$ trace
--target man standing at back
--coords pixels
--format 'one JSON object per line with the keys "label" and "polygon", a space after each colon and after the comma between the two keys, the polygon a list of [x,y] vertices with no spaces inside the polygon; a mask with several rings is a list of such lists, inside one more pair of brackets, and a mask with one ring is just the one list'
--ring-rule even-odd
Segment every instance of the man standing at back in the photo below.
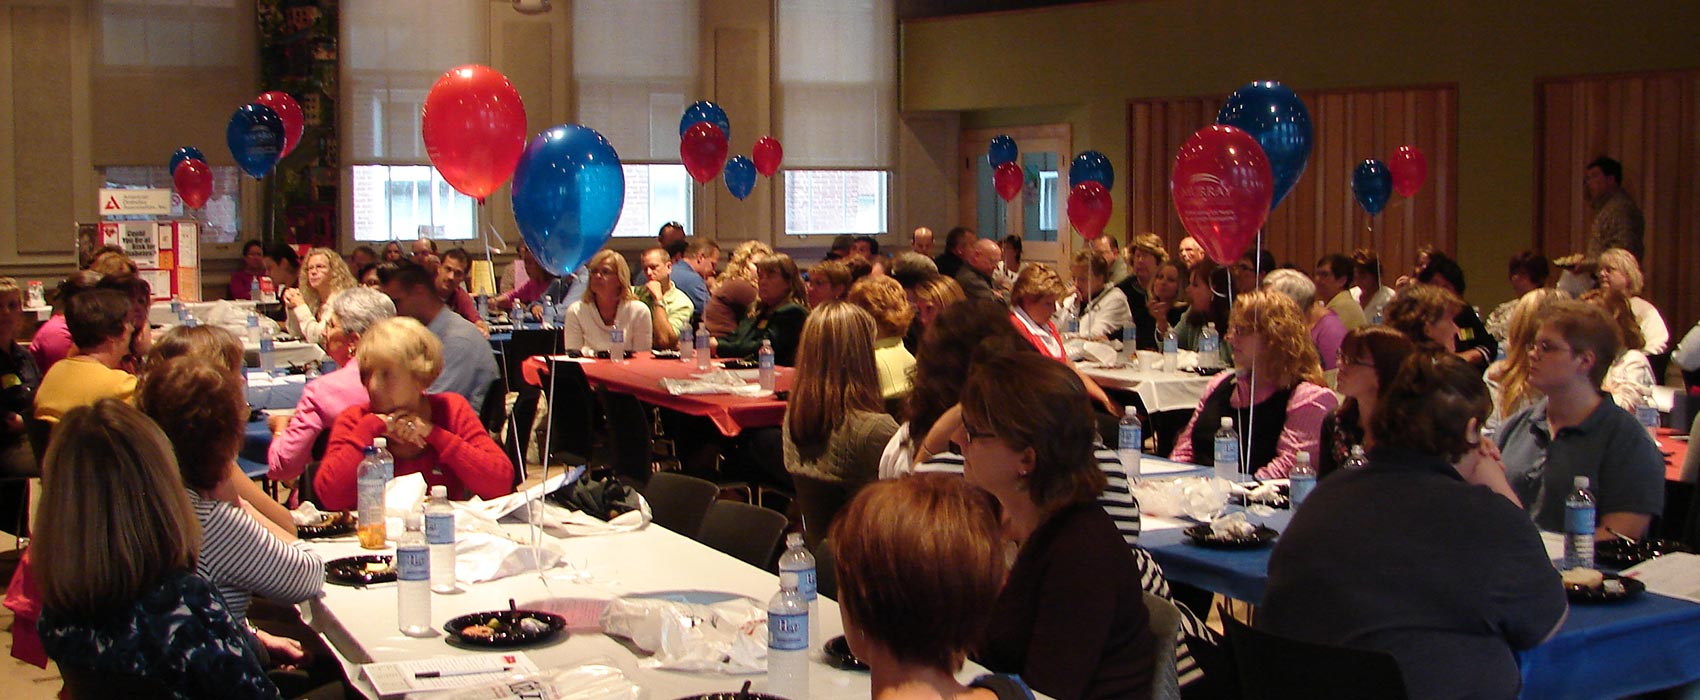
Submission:
{"label": "man standing at back", "polygon": [[1623,171],[1621,163],[1614,159],[1602,156],[1589,163],[1585,171],[1584,182],[1590,206],[1594,213],[1589,232],[1587,255],[1589,259],[1596,259],[1606,248],[1621,248],[1633,253],[1638,261],[1644,261],[1644,223],[1642,212],[1621,186]]}
{"label": "man standing at back", "polygon": [[462,395],[475,410],[479,410],[491,385],[500,375],[487,340],[476,326],[445,306],[436,289],[433,277],[420,265],[409,262],[379,264],[380,290],[393,300],[398,315],[411,317],[421,322],[443,343],[443,371],[428,389],[429,393],[453,392]]}
{"label": "man standing at back", "polygon": [[959,226],[952,229],[947,233],[945,242],[946,252],[935,259],[935,263],[941,275],[953,277],[960,271],[971,248],[977,239],[977,235],[973,229],[967,227]]}

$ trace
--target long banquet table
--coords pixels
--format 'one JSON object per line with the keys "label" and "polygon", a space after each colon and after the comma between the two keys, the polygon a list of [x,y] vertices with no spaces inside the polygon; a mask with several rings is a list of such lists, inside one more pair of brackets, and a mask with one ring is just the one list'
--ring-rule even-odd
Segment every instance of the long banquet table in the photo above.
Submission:
{"label": "long banquet table", "polygon": [[[397,631],[397,589],[394,583],[355,588],[327,584],[322,597],[300,604],[304,619],[325,638],[356,685],[370,696],[372,687],[359,677],[357,665],[479,653],[447,642],[439,627],[448,619],[466,613],[505,609],[511,597],[523,608],[529,602],[555,598],[589,598],[605,600],[634,593],[704,591],[741,595],[765,603],[778,588],[777,577],[654,524],[634,532],[555,540],[566,551],[565,562],[585,567],[589,580],[575,580],[575,569],[560,566],[541,576],[534,572],[478,584],[460,583],[461,593],[432,596],[431,618],[439,633],[429,638],[410,638]],[[668,700],[704,692],[735,691],[748,679],[758,692],[766,687],[766,676],[664,671],[640,667],[640,654],[621,641],[596,631],[570,633],[546,645],[523,649],[540,668],[560,668],[602,659],[620,668],[631,680],[647,689],[650,700]],[[837,670],[816,659],[810,666],[811,700],[861,700],[870,696],[867,674]],[[313,542],[313,548],[328,560],[366,553],[351,536]],[[822,596],[817,607],[824,641],[842,633],[837,603]],[[986,672],[971,662],[958,676],[966,680]],[[524,525],[510,525],[511,532],[524,532]]]}
{"label": "long banquet table", "polygon": [[1142,353],[1141,367],[1125,366],[1105,367],[1093,362],[1081,362],[1077,364],[1081,372],[1105,389],[1117,389],[1131,391],[1138,395],[1146,410],[1151,413],[1171,411],[1191,411],[1196,407],[1212,377],[1190,372],[1176,372],[1158,368],[1158,361],[1153,361],[1149,353]]}
{"label": "long banquet table", "polygon": [[[672,395],[661,383],[662,378],[687,379],[699,373],[694,362],[671,359],[655,359],[648,353],[638,353],[636,357],[624,362],[605,360],[569,359],[558,356],[539,356],[526,359],[523,370],[527,382],[543,385],[551,363],[572,362],[580,365],[590,384],[602,386],[610,391],[629,394],[646,403],[711,420],[724,436],[736,437],[746,428],[779,426],[783,420],[786,402],[773,397],[750,397],[725,394]],[[794,378],[794,369],[786,367],[776,367],[776,391],[789,391]],[[753,382],[756,370],[740,370]]]}

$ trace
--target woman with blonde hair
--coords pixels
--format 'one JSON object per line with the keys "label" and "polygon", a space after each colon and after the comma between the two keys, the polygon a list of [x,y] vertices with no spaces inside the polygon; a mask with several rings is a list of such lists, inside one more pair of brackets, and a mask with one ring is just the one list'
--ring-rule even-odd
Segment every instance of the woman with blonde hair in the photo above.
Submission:
{"label": "woman with blonde hair", "polygon": [[1384,324],[1406,335],[1420,350],[1443,350],[1456,353],[1458,328],[1455,318],[1465,302],[1454,293],[1436,286],[1427,284],[1415,284],[1401,290],[1396,298],[1383,309]]}
{"label": "woman with blonde hair", "polygon": [[1076,292],[1068,307],[1080,321],[1077,336],[1090,339],[1101,339],[1119,338],[1123,328],[1134,324],[1129,299],[1122,290],[1108,283],[1110,264],[1089,249],[1076,254],[1071,267]]}
{"label": "woman with blonde hair", "polygon": [[756,263],[774,254],[772,248],[758,241],[744,241],[734,249],[724,270],[711,280],[710,297],[702,313],[702,322],[714,337],[726,337],[736,330],[740,320],[747,316],[750,308],[757,300],[757,278]]}
{"label": "woman with blonde hair", "polygon": [[1504,420],[1539,401],[1541,395],[1530,383],[1530,346],[1545,314],[1553,303],[1568,298],[1564,292],[1554,289],[1535,289],[1521,297],[1511,311],[1506,330],[1506,358],[1493,362],[1483,376],[1493,401],[1493,407],[1483,427],[1491,435]]}
{"label": "woman with blonde hair", "polygon": [[757,261],[757,297],[748,314],[729,336],[715,339],[716,354],[721,357],[754,358],[765,340],[771,342],[777,365],[794,366],[802,329],[809,312],[806,303],[807,295],[800,272],[791,257],[785,254],[776,254]]}
{"label": "woman with blonde hair", "polygon": [[282,302],[289,311],[286,326],[289,332],[310,343],[318,343],[323,336],[324,318],[328,311],[328,300],[338,292],[358,285],[342,257],[333,250],[321,247],[310,250],[302,261],[300,286],[284,290]]}
{"label": "woman with blonde hair", "polygon": [[429,485],[447,485],[451,498],[464,499],[473,494],[489,500],[513,492],[513,465],[501,448],[489,437],[478,415],[463,396],[450,392],[425,394],[443,369],[442,343],[418,321],[407,316],[383,320],[368,329],[357,348],[355,356],[370,403],[348,407],[332,427],[328,446],[314,482],[322,506],[331,510],[347,510],[356,506],[356,476],[363,452],[378,437],[387,438],[387,449],[395,456],[395,476],[420,473]]}
{"label": "woman with blonde hair", "polygon": [[1621,248],[1610,248],[1601,253],[1597,273],[1601,288],[1615,289],[1626,297],[1644,342],[1638,346],[1629,346],[1649,356],[1659,355],[1669,348],[1669,330],[1659,310],[1642,296],[1645,280],[1638,261],[1633,253]]}
{"label": "woman with blonde hair", "polygon": [[1657,385],[1649,359],[1638,347],[1642,346],[1643,338],[1627,296],[1619,291],[1609,287],[1602,287],[1582,294],[1581,300],[1603,309],[1616,324],[1621,337],[1623,350],[1610,365],[1601,388],[1611,395],[1618,406],[1631,413],[1642,407],[1653,406],[1652,388]]}
{"label": "woman with blonde hair", "polygon": [[1210,381],[1171,458],[1177,461],[1211,465],[1213,458],[1213,440],[1223,418],[1231,418],[1241,440],[1240,452],[1246,468],[1260,479],[1285,477],[1301,453],[1308,454],[1312,464],[1320,464],[1321,423],[1338,406],[1335,394],[1323,385],[1323,374],[1306,318],[1292,298],[1277,291],[1260,289],[1239,296],[1231,313],[1227,339],[1233,355],[1235,371],[1221,373]]}
{"label": "woman with blonde hair", "polygon": [[915,358],[902,343],[913,320],[914,312],[901,286],[895,279],[885,276],[869,276],[855,282],[849,290],[847,301],[867,311],[875,321],[874,359],[878,370],[881,396],[888,401],[906,396],[911,389],[911,373],[916,362]]}
{"label": "woman with blonde hair", "polygon": [[1067,292],[1066,284],[1053,268],[1040,262],[1027,266],[1017,275],[1010,291],[1011,320],[1017,330],[1044,355],[1053,359],[1067,361],[1067,355],[1061,336],[1052,320],[1060,300]]}
{"label": "woman with blonde hair", "polygon": [[229,611],[214,584],[196,574],[202,531],[166,437],[147,417],[119,400],[104,399],[91,406],[73,409],[64,416],[49,447],[42,482],[42,502],[28,556],[43,607],[37,630],[48,655],[58,663],[70,696],[118,692],[111,681],[123,677],[131,693],[152,686],[180,698],[278,698],[278,693],[251,648],[246,633]]}
{"label": "woman with blonde hair", "polygon": [[[831,301],[810,314],[803,331],[797,355],[796,374],[783,425],[783,451],[785,467],[795,481],[810,481],[809,487],[798,486],[806,536],[814,547],[825,535],[837,508],[865,484],[877,478],[880,452],[898,428],[895,420],[883,410],[873,346],[877,326],[873,317],[853,304]],[[826,489],[837,492],[826,498],[810,498]]]}
{"label": "woman with blonde hair", "polygon": [[942,311],[952,305],[966,300],[966,295],[960,285],[954,278],[936,274],[926,277],[917,283],[908,295],[910,304],[915,310],[915,322],[905,339],[905,344],[913,352],[918,352],[917,347],[926,329],[932,326]]}
{"label": "woman with blonde hair", "polygon": [[[625,283],[630,277],[629,267],[623,256],[614,251],[605,249],[595,254],[587,265],[589,281],[583,297],[569,305],[562,320],[564,347],[570,350],[584,349],[614,353],[650,351],[653,346],[652,318],[649,306],[638,300],[632,288]],[[617,328],[624,330],[624,344],[616,348],[611,333]]]}

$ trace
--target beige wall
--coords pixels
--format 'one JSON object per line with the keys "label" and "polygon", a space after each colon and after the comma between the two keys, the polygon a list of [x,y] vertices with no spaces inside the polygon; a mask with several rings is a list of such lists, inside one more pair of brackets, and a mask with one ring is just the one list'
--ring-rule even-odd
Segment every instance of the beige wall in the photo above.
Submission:
{"label": "beige wall", "polygon": [[[1001,126],[1066,121],[1072,125],[1075,151],[1095,149],[1110,155],[1118,171],[1126,172],[1128,99],[1227,94],[1250,80],[1275,79],[1305,90],[1420,84],[1456,84],[1459,89],[1459,256],[1472,276],[1472,301],[1484,305],[1509,293],[1499,272],[1509,255],[1533,243],[1534,80],[1546,76],[1661,70],[1700,67],[1700,3],[1680,0],[1618,4],[1570,1],[1540,3],[1457,0],[1388,3],[1330,0],[1268,3],[1141,0],[904,23],[902,28],[901,109],[965,112],[963,126]],[[1108,229],[1120,236],[1126,220],[1117,214]],[[1125,206],[1126,190],[1118,187],[1117,206]]]}

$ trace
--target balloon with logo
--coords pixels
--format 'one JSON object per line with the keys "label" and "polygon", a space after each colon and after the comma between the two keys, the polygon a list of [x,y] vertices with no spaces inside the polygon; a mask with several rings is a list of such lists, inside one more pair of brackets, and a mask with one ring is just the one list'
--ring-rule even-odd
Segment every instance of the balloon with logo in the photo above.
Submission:
{"label": "balloon with logo", "polygon": [[511,82],[500,72],[483,65],[470,64],[454,68],[442,74],[428,93],[421,112],[421,130],[428,157],[444,178],[454,189],[478,200],[480,204],[512,176],[526,144],[527,125],[523,102]]}
{"label": "balloon with logo", "polygon": [[728,151],[728,141],[724,131],[720,127],[708,122],[700,122],[689,127],[681,138],[680,155],[689,175],[699,183],[706,183],[720,174],[726,162]]}
{"label": "balloon with logo", "polygon": [[775,138],[768,136],[763,136],[755,142],[752,152],[752,158],[757,172],[765,177],[770,177],[776,173],[780,166],[783,158],[783,149],[781,143]]}
{"label": "balloon with logo", "polygon": [[1386,165],[1381,160],[1367,159],[1354,168],[1351,185],[1354,197],[1361,208],[1372,216],[1379,214],[1385,207],[1393,190],[1393,178]]}
{"label": "balloon with logo", "polygon": [[1097,151],[1084,151],[1075,157],[1070,165],[1069,176],[1071,184],[1090,181],[1101,183],[1107,190],[1114,187],[1114,173],[1113,168],[1107,156]]}
{"label": "balloon with logo", "polygon": [[183,201],[186,206],[192,209],[202,209],[212,194],[213,179],[210,167],[201,159],[189,158],[180,162],[172,174],[174,190]]}
{"label": "balloon with logo", "polygon": [[1411,145],[1403,145],[1396,149],[1393,155],[1386,164],[1391,175],[1393,188],[1400,196],[1408,198],[1413,196],[1421,189],[1428,175],[1428,163],[1422,151]]}
{"label": "balloon with logo", "polygon": [[558,125],[540,133],[523,149],[513,176],[512,197],[513,214],[526,244],[544,268],[559,276],[573,272],[606,244],[618,221],[624,201],[625,183],[618,153],[600,133],[582,125]]}
{"label": "balloon with logo", "polygon": [[287,93],[280,91],[268,91],[258,96],[254,102],[267,106],[277,113],[284,127],[284,144],[280,157],[287,157],[299,143],[304,129],[304,116],[301,108],[297,101]]}
{"label": "balloon with logo", "polygon": [[1067,204],[1067,214],[1071,223],[1084,239],[1091,240],[1101,235],[1109,219],[1113,209],[1113,203],[1110,192],[1102,183],[1095,181],[1088,181],[1075,184],[1070,193]]}
{"label": "balloon with logo", "polygon": [[996,166],[993,176],[995,191],[1005,202],[1010,201],[1020,194],[1024,183],[1024,174],[1021,168],[1013,162],[1004,162]]}
{"label": "balloon with logo", "polygon": [[999,135],[991,138],[988,149],[988,163],[994,167],[1009,163],[1014,163],[1018,155],[1018,148],[1014,139],[1007,135]]}
{"label": "balloon with logo", "polygon": [[719,128],[722,134],[728,138],[731,134],[728,117],[722,108],[710,101],[698,101],[687,107],[681,118],[679,128],[680,136],[683,137],[690,128],[700,123],[709,123]]}
{"label": "balloon with logo", "polygon": [[1312,144],[1312,127],[1308,110],[1301,99],[1290,89],[1275,81],[1257,81],[1244,86],[1230,95],[1218,113],[1215,123],[1235,127],[1249,134],[1259,144],[1267,159],[1274,181],[1273,196],[1270,207],[1277,206],[1297,182],[1306,167]]}
{"label": "balloon with logo", "polygon": [[276,112],[270,108],[257,103],[251,103],[236,110],[227,125],[227,143],[236,162],[248,175],[257,179],[263,177],[271,171],[279,159],[284,140],[284,127]]}
{"label": "balloon with logo", "polygon": [[1172,199],[1183,226],[1218,264],[1228,265],[1239,259],[1256,238],[1269,213],[1273,192],[1273,178],[1268,160],[1258,142],[1246,132],[1232,126],[1214,125],[1197,131],[1178,152],[1170,182]]}
{"label": "balloon with logo", "polygon": [[747,198],[753,190],[757,174],[756,167],[750,158],[740,155],[732,158],[725,163],[723,178],[729,192],[736,198],[741,201]]}
{"label": "balloon with logo", "polygon": [[178,167],[183,161],[191,158],[205,162],[206,158],[201,150],[193,146],[183,146],[176,150],[171,157],[169,161],[169,172],[174,175]]}

